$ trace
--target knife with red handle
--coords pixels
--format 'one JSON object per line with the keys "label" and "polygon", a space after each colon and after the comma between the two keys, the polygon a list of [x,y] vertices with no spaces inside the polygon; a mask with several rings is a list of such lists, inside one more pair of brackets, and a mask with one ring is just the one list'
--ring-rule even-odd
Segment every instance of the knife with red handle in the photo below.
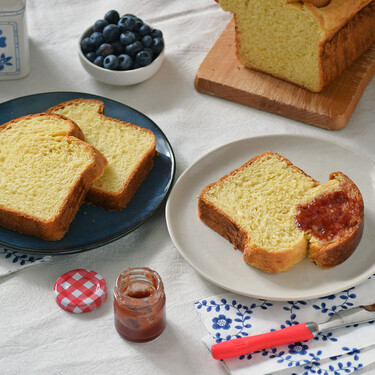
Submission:
{"label": "knife with red handle", "polygon": [[214,359],[222,359],[234,357],[264,349],[311,339],[315,336],[312,330],[318,331],[316,326],[312,327],[313,323],[303,323],[279,330],[253,336],[234,339],[226,341],[216,344],[211,347],[211,352]]}
{"label": "knife with red handle", "polygon": [[260,350],[302,341],[310,340],[322,331],[334,329],[352,324],[357,324],[375,320],[375,304],[371,305],[363,306],[337,312],[330,317],[326,322],[318,324],[314,322],[303,323],[278,330],[258,335],[233,339],[216,344],[211,347],[211,353],[214,359],[225,359],[240,356]]}

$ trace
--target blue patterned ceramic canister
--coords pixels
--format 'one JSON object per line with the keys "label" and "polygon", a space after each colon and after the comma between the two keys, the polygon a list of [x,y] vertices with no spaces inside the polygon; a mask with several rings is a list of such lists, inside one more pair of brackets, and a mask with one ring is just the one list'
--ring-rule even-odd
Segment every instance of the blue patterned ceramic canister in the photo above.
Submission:
{"label": "blue patterned ceramic canister", "polygon": [[26,0],[0,0],[0,80],[6,80],[23,78],[29,73],[30,69],[29,44],[27,30],[25,11],[25,4]]}

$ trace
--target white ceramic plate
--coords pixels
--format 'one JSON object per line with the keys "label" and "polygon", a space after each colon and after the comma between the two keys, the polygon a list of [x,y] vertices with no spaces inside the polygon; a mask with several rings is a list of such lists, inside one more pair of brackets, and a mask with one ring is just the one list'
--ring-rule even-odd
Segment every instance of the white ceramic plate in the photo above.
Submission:
{"label": "white ceramic plate", "polygon": [[[229,291],[248,296],[273,300],[300,300],[316,298],[329,295],[349,288],[360,283],[375,273],[375,165],[370,159],[343,145],[319,138],[294,135],[273,135],[240,140],[215,149],[197,161],[182,174],[173,188],[166,206],[166,216],[169,233],[176,247],[187,262],[207,280]],[[240,166],[254,156],[267,151],[276,152],[284,156],[311,176],[322,183],[327,182],[331,172],[340,171],[348,175],[357,185],[361,191],[365,202],[365,222],[364,233],[360,244],[352,256],[344,263],[329,270],[323,270],[306,259],[293,267],[290,271],[277,274],[268,274],[246,264],[242,259],[242,253],[238,250],[234,250],[232,244],[205,225],[199,220],[197,210],[198,196],[205,186]]]}

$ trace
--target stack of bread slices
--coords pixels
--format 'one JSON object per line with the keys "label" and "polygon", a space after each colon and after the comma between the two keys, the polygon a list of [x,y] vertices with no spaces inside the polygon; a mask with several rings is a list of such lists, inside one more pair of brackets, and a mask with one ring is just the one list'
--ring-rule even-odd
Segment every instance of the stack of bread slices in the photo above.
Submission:
{"label": "stack of bread slices", "polygon": [[8,122],[0,126],[0,216],[0,225],[16,231],[50,241],[59,240],[65,235],[80,206],[85,199],[94,204],[107,209],[123,209],[129,202],[144,179],[152,168],[156,144],[155,136],[150,130],[125,122],[104,116],[104,104],[100,101],[88,99],[76,99],[52,108],[43,113],[24,116]]}

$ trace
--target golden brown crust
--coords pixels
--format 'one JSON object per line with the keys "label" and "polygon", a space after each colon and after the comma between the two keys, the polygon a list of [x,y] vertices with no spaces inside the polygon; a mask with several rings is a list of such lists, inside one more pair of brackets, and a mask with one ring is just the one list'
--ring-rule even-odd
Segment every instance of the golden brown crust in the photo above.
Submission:
{"label": "golden brown crust", "polygon": [[246,246],[243,256],[245,262],[268,273],[278,273],[290,270],[293,266],[301,261],[306,257],[307,251],[307,240],[302,236],[300,241],[295,247],[276,252],[271,252],[265,249],[255,246],[249,241]]}
{"label": "golden brown crust", "polygon": [[305,3],[309,3],[318,8],[324,7],[328,5],[331,1],[332,0],[304,0]]}
{"label": "golden brown crust", "polygon": [[199,217],[205,224],[232,243],[235,248],[243,251],[243,258],[245,262],[266,272],[273,273],[277,273],[288,270],[294,265],[307,256],[312,261],[323,268],[330,268],[340,264],[350,257],[359,244],[363,230],[363,201],[362,196],[358,188],[347,176],[340,172],[331,173],[329,180],[336,179],[340,180],[340,187],[347,192],[350,197],[358,204],[358,210],[359,214],[356,219],[356,223],[345,236],[340,236],[329,243],[324,241],[314,241],[308,249],[307,235],[301,236],[300,240],[293,248],[289,248],[273,252],[255,245],[246,231],[229,216],[205,198],[206,192],[213,186],[219,183],[230,176],[232,176],[258,159],[268,154],[272,155],[276,155],[297,171],[308,177],[317,185],[320,183],[308,175],[302,170],[291,163],[289,160],[278,154],[266,152],[256,156],[239,168],[222,177],[216,182],[210,184],[203,189],[199,197],[198,206],[198,213]]}
{"label": "golden brown crust", "polygon": [[198,213],[199,217],[205,224],[225,238],[232,243],[235,249],[239,249],[243,252],[245,248],[246,244],[248,240],[248,236],[245,230],[244,230],[227,215],[211,203],[205,200],[204,196],[206,189],[212,186],[211,184],[203,190],[200,196],[198,204]]}
{"label": "golden brown crust", "polygon": [[[153,159],[155,155],[156,145],[156,140],[154,137],[154,142],[148,151],[139,162],[137,166],[127,180],[125,181],[121,190],[115,193],[107,191],[95,186],[92,186],[87,195],[87,200],[93,204],[107,209],[116,210],[125,208],[149,173],[153,166]],[[98,111],[98,115],[116,122],[122,126],[130,126],[138,129],[142,131],[153,135],[152,131],[133,124],[109,117],[104,115],[104,102],[94,99],[85,99],[81,98],[64,102],[48,109],[46,112],[49,113],[62,109],[67,106],[75,103],[94,102],[99,105]]]}
{"label": "golden brown crust", "polygon": [[[235,249],[238,249],[243,252],[243,258],[246,263],[269,273],[277,273],[288,270],[295,264],[301,261],[306,255],[306,240],[302,237],[301,245],[292,249],[287,249],[281,252],[275,252],[271,253],[265,249],[253,246],[249,240],[248,233],[238,224],[222,211],[203,198],[204,192],[203,190],[198,203],[198,213],[199,217],[205,224],[232,243]],[[214,184],[210,184],[206,189]]]}
{"label": "golden brown crust", "polygon": [[95,179],[101,176],[107,163],[106,159],[100,152],[90,145],[77,138],[72,136],[66,137],[72,142],[76,142],[84,144],[92,156],[93,161],[76,182],[70,193],[65,199],[58,212],[52,220],[42,220],[36,217],[4,207],[0,207],[0,225],[12,230],[38,237],[45,240],[52,241],[60,240],[68,230],[70,224],[73,220],[80,206],[83,201],[88,190],[91,186]]}
{"label": "golden brown crust", "polygon": [[[332,0],[324,6],[319,7],[309,2],[303,5],[316,17],[321,26],[324,37],[319,46],[319,61],[320,85],[317,89],[307,88],[311,91],[320,92],[342,73],[359,57],[370,48],[375,41],[375,0],[365,0],[359,1],[347,0],[344,5],[342,1]],[[258,68],[246,63],[246,59],[241,58],[241,50],[240,39],[238,36],[238,25],[235,13],[234,15],[235,25],[236,55],[237,59],[244,65],[251,69],[266,73],[280,79],[288,81],[286,78],[275,73],[265,72]],[[312,0],[320,2],[325,0]]]}
{"label": "golden brown crust", "polygon": [[141,160],[140,160],[138,165],[124,185],[121,191],[116,194],[105,191],[95,187],[91,187],[87,194],[86,199],[93,204],[108,209],[114,210],[123,209],[130,201],[151,170],[154,164],[153,159],[154,153],[150,152]]}
{"label": "golden brown crust", "polygon": [[357,13],[337,32],[323,42],[320,46],[320,60],[321,82],[320,91],[352,64],[355,60],[371,47],[375,40],[375,2],[372,2]]}
{"label": "golden brown crust", "polygon": [[40,113],[22,116],[18,118],[14,119],[11,120],[5,123],[0,126],[0,131],[3,131],[21,121],[34,118],[49,116],[53,118],[57,118],[62,119],[70,126],[70,130],[68,131],[66,135],[69,136],[73,136],[79,139],[83,140],[84,136],[81,130],[78,125],[71,120],[65,117],[58,114],[50,113],[44,112],[46,113]]}
{"label": "golden brown crust", "polygon": [[314,179],[301,169],[293,164],[288,159],[277,153],[271,152],[265,152],[255,156],[240,167],[232,171],[228,174],[222,177],[216,182],[209,185],[204,189],[203,190],[201,194],[209,189],[209,187],[216,184],[229,177],[234,175],[240,171],[244,169],[257,160],[263,157],[268,155],[272,156],[276,156],[281,160],[287,163],[289,167],[293,168],[294,169],[300,173],[308,177],[317,185],[320,183]]}
{"label": "golden brown crust", "polygon": [[351,213],[353,224],[349,231],[340,234],[335,238],[333,242],[329,242],[321,241],[312,243],[309,250],[308,255],[309,259],[321,267],[327,269],[337,266],[347,260],[352,254],[357,247],[362,237],[364,224],[363,218],[364,214],[364,205],[363,198],[357,186],[344,174],[340,172],[335,172],[330,175],[329,180],[338,178],[341,182],[341,187],[356,204],[356,210]]}
{"label": "golden brown crust", "polygon": [[[323,30],[328,38],[331,36],[352,20],[353,17],[360,12],[364,8],[373,2],[373,0],[331,0],[326,6],[319,8],[310,6],[309,10],[318,17],[322,21],[321,25]],[[308,4],[305,5],[308,7]]]}
{"label": "golden brown crust", "polygon": [[362,237],[363,231],[364,223],[365,222],[361,221],[360,225],[353,231],[344,238],[340,240],[340,242],[332,244],[324,248],[320,249],[309,256],[309,259],[322,268],[327,269],[337,266],[347,260],[353,253],[358,246]]}
{"label": "golden brown crust", "polygon": [[288,270],[295,264],[299,262],[306,256],[307,248],[307,240],[301,237],[301,243],[296,247],[278,252],[270,252],[267,250],[253,245],[247,232],[229,216],[210,202],[205,199],[206,192],[213,186],[221,182],[225,179],[236,174],[257,160],[267,155],[275,155],[288,164],[292,168],[311,179],[317,185],[320,183],[291,163],[288,159],[278,154],[269,152],[265,152],[254,157],[239,168],[222,177],[215,183],[210,184],[203,189],[200,195],[198,203],[198,214],[200,218],[205,224],[225,238],[233,244],[235,248],[243,251],[243,258],[245,262],[266,272],[273,273],[277,273]]}

